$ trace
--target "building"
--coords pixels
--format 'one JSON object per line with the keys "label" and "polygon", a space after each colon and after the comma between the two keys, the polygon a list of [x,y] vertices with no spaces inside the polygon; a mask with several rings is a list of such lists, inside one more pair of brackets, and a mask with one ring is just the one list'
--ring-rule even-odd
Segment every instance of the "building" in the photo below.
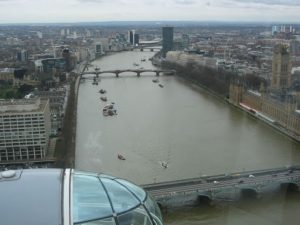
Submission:
{"label": "building", "polygon": [[297,108],[297,102],[295,96],[285,96],[284,100],[281,96],[277,96],[274,94],[259,93],[259,92],[249,90],[245,90],[243,86],[240,82],[233,82],[230,84],[229,97],[229,101],[233,104],[241,107],[247,110],[258,117],[263,117],[264,121],[266,119],[274,125],[279,126],[288,130],[292,133],[298,136],[300,135],[300,112]]}
{"label": "building", "polygon": [[9,84],[13,84],[14,86],[15,82],[14,71],[16,69],[12,68],[1,68],[0,71],[0,84],[8,83]]}
{"label": "building", "polygon": [[32,99],[12,100],[0,101],[0,162],[23,161],[38,159],[42,159],[46,157],[48,146],[50,132],[51,128],[50,119],[49,101],[38,98]]}
{"label": "building", "polygon": [[95,51],[96,57],[99,56],[103,55],[103,51],[102,44],[103,43],[99,42],[95,44]]}
{"label": "building", "polygon": [[49,103],[51,122],[51,135],[57,135],[59,131],[61,131],[63,123],[63,119],[64,117],[67,99],[67,89],[64,87],[57,89],[51,89],[48,91],[40,91],[36,90],[34,91],[34,95],[39,97],[42,99],[49,99]]}
{"label": "building", "polygon": [[35,63],[37,71],[47,73],[52,73],[57,71],[61,71],[61,72],[65,71],[66,67],[66,60],[63,58],[47,58],[49,59],[45,59],[39,60],[36,62]]}
{"label": "building", "polygon": [[271,88],[274,89],[278,89],[287,88],[291,86],[291,73],[292,67],[291,56],[287,46],[282,44],[277,44],[279,45],[276,45],[274,50],[272,64],[272,73]]}
{"label": "building", "polygon": [[75,224],[82,225],[102,224],[113,225],[163,225],[161,213],[157,204],[149,195],[146,191],[129,181],[102,174],[92,173],[87,173],[71,169],[26,169],[24,170],[11,170],[0,172],[1,181],[0,184],[0,211],[1,223],[7,225],[25,224],[29,225],[71,225]]}
{"label": "building", "polygon": [[139,34],[134,34],[134,46],[139,45]]}
{"label": "building", "polygon": [[18,52],[17,53],[17,60],[21,62],[27,62],[28,60],[28,52],[26,50],[22,50]]}
{"label": "building", "polygon": [[135,30],[132,30],[128,31],[128,43],[129,43],[133,46],[134,46],[138,45],[140,41],[140,37],[139,34],[135,33]]}
{"label": "building", "polygon": [[163,27],[162,30],[162,38],[163,38],[162,42],[163,46],[162,44],[162,49],[163,57],[166,57],[166,54],[167,52],[172,50],[173,48],[173,32],[174,28],[172,27]]}
{"label": "building", "polygon": [[166,55],[165,60],[172,63],[175,63],[182,66],[187,66],[188,63],[193,63],[197,65],[202,66],[208,67],[213,69],[217,69],[217,60],[214,58],[210,57],[206,57],[202,55],[193,53],[191,54],[186,52],[180,51],[169,51]]}

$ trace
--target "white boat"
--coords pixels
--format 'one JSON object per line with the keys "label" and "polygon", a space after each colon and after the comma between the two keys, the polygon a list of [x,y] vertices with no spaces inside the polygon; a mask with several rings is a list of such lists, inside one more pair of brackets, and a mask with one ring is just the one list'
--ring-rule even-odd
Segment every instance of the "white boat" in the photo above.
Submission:
{"label": "white boat", "polygon": [[108,104],[110,105],[106,105],[103,109],[103,115],[106,116],[112,116],[117,115],[117,111],[114,107],[114,104]]}
{"label": "white boat", "polygon": [[162,163],[161,164],[164,169],[167,169],[168,167],[168,162],[162,161]]}

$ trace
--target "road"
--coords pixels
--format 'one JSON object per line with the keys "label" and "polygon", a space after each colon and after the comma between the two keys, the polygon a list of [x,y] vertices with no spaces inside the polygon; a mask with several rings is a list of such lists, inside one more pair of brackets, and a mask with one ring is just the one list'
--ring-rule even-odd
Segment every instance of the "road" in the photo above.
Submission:
{"label": "road", "polygon": [[293,169],[281,169],[276,170],[252,172],[250,175],[248,171],[241,174],[235,174],[218,176],[198,178],[180,181],[166,182],[154,184],[146,185],[143,186],[154,198],[159,199],[167,196],[193,192],[203,192],[212,190],[217,189],[223,189],[235,187],[244,188],[255,188],[268,183],[291,183],[300,181],[300,168],[296,167]]}

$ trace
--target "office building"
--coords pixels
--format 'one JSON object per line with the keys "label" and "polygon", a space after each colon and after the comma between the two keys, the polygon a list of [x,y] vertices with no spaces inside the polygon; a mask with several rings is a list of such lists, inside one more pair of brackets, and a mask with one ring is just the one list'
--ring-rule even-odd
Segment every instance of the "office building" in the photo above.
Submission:
{"label": "office building", "polygon": [[17,53],[17,60],[21,62],[25,62],[28,61],[28,52],[26,50],[22,50],[18,52]]}
{"label": "office building", "polygon": [[135,46],[139,44],[139,34],[136,33],[135,30],[132,30],[128,31],[128,43],[129,43],[133,46]]}
{"label": "office building", "polygon": [[139,34],[135,34],[134,37],[134,46],[140,45],[139,44]]}
{"label": "office building", "polygon": [[162,49],[163,57],[166,57],[166,54],[167,52],[172,50],[173,48],[173,32],[174,28],[172,27],[163,27],[162,30],[162,39],[163,37],[162,43],[163,41]]}
{"label": "office building", "polygon": [[24,161],[37,159],[41,159],[46,157],[51,127],[50,118],[49,101],[38,98],[32,99],[10,100],[0,101],[0,162],[19,161]]}
{"label": "office building", "polygon": [[291,56],[289,50],[287,46],[282,44],[279,44],[275,46],[273,55],[272,66],[272,76],[271,87],[272,89],[276,89],[287,88],[291,86],[291,73],[292,67]]}
{"label": "office building", "polygon": [[134,45],[135,41],[134,38],[135,40],[135,30],[131,30],[129,31],[128,32],[128,42],[132,45]]}
{"label": "office building", "polygon": [[102,43],[100,42],[99,42],[95,44],[95,51],[96,57],[99,56],[101,56],[103,53]]}

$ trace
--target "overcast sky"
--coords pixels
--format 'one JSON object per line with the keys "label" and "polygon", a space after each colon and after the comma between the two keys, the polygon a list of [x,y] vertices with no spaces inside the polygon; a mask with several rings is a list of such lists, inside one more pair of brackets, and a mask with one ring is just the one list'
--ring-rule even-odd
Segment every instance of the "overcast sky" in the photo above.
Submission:
{"label": "overcast sky", "polygon": [[169,20],[185,20],[208,21],[263,21],[270,22],[274,21],[283,22],[300,22],[300,0],[0,0],[0,23],[41,22],[77,22],[110,21],[146,21]]}

